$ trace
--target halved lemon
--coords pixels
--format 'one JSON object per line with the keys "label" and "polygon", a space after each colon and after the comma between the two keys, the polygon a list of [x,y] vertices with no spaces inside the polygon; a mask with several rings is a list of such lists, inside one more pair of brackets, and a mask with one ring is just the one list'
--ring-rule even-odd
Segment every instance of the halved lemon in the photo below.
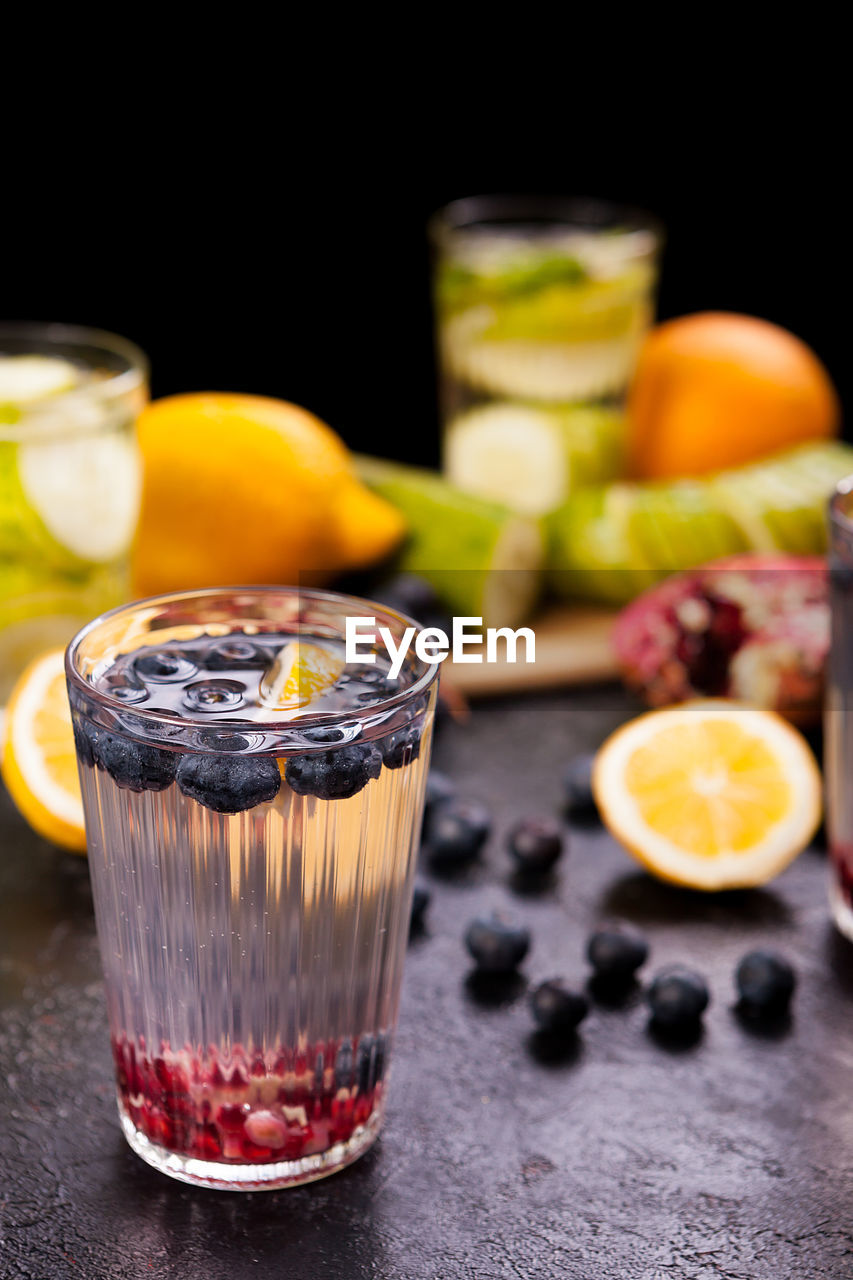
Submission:
{"label": "halved lemon", "polygon": [[49,652],[36,660],[27,668],[14,687],[7,709],[3,743],[2,778],[16,806],[35,831],[56,844],[79,853],[86,853],[86,843],[82,800],[77,768],[72,726],[64,676],[64,649]]}
{"label": "halved lemon", "polygon": [[344,670],[345,663],[338,655],[318,644],[296,640],[289,642],[282,647],[261,684],[260,692],[262,705],[269,711],[282,712],[295,711],[307,706],[333,687]]}
{"label": "halved lemon", "polygon": [[803,737],[777,714],[721,699],[691,702],[642,715],[616,731],[600,749],[593,767],[593,792],[604,823],[625,848],[659,878],[696,889],[711,890],[762,885],[780,873],[808,843],[821,822],[821,776],[813,755]]}

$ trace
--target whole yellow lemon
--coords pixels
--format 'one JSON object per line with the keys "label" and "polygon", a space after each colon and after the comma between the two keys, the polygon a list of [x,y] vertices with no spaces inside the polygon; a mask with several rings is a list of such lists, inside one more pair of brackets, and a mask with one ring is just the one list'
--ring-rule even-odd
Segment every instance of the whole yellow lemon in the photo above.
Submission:
{"label": "whole yellow lemon", "polygon": [[354,474],[348,450],[334,431],[314,415],[293,404],[266,397],[224,393],[192,393],[157,399],[144,409],[138,421],[138,436],[144,463],[143,501],[133,559],[133,589],[140,595],[226,583],[318,583],[338,572],[365,566],[389,553],[404,535],[404,520],[394,507],[365,488]]}

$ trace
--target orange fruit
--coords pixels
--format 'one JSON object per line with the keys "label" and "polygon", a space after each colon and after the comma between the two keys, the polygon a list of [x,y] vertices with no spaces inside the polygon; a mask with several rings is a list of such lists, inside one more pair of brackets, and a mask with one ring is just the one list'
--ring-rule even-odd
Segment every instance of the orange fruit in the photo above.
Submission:
{"label": "orange fruit", "polygon": [[20,812],[37,833],[56,844],[78,853],[86,853],[86,843],[83,809],[70,710],[67,697],[64,668],[64,650],[56,649],[35,660],[22,674],[12,692],[6,714],[3,745],[2,776],[10,795]]}
{"label": "orange fruit", "polygon": [[153,402],[144,409],[137,423],[144,468],[143,502],[133,560],[134,591],[141,594],[226,583],[318,583],[338,572],[364,566],[388,554],[402,537],[405,522],[395,508],[363,486],[354,473],[349,452],[334,431],[308,411],[287,402],[257,396],[221,393],[175,395]]}
{"label": "orange fruit", "polygon": [[636,477],[653,479],[702,474],[746,463],[803,441],[828,438],[837,433],[840,417],[839,401],[826,369],[809,347],[788,331],[761,319],[730,313],[707,312],[686,316],[663,323],[652,330],[642,346],[628,398],[628,443],[631,468]]}
{"label": "orange fruit", "polygon": [[712,890],[763,885],[778,874],[805,848],[820,823],[822,783],[817,764],[804,738],[776,713],[723,699],[695,701],[641,715],[613,733],[598,751],[593,768],[593,792],[604,823],[629,852],[661,879],[697,889]]}

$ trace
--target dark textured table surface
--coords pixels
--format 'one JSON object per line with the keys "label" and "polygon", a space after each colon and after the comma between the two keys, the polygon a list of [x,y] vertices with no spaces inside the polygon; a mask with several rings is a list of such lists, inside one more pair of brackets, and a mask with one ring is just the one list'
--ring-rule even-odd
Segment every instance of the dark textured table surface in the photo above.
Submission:
{"label": "dark textured table surface", "polygon": [[[836,937],[826,917],[824,854],[810,849],[767,890],[703,896],[665,887],[642,874],[600,829],[571,829],[569,852],[551,885],[523,894],[513,882],[503,841],[516,818],[559,808],[561,766],[575,751],[593,748],[631,709],[614,689],[481,705],[468,725],[443,729],[435,762],[456,777],[462,791],[492,807],[496,831],[480,865],[458,881],[434,881],[427,928],[410,946],[386,1130],[376,1147],[348,1171],[305,1189],[244,1195],[194,1190],[152,1171],[128,1150],[118,1129],[86,864],[31,836],[3,796],[0,822],[0,1277],[33,1280],[180,1277],[184,1280],[278,1276],[299,1280],[551,1278],[742,1277],[752,1280],[853,1275],[853,949]],[[648,932],[654,949],[649,967],[686,960],[707,974],[713,994],[702,1037],[690,1046],[666,1047],[651,1037],[638,991],[620,1009],[595,1004],[576,1045],[555,1058],[532,1038],[524,985],[556,973],[584,983],[583,941],[594,922],[612,915],[636,922]],[[461,937],[472,914],[510,905],[531,927],[535,941],[517,984],[485,994],[470,983]],[[760,943],[778,946],[796,962],[800,982],[790,1023],[764,1031],[742,1023],[733,1008],[732,971],[742,952]]]}

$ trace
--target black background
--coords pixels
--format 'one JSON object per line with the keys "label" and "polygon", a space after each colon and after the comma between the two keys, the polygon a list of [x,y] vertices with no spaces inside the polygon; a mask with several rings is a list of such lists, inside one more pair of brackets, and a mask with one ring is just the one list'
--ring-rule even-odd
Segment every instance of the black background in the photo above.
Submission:
{"label": "black background", "polygon": [[[315,74],[295,83],[292,56],[259,96],[225,74],[227,67],[209,67],[205,87],[173,111],[164,80],[141,82],[142,114],[125,115],[124,101],[94,94],[89,115],[75,93],[51,99],[16,138],[23,153],[37,143],[41,162],[1,205],[6,255],[0,310],[6,319],[62,320],[109,328],[135,339],[151,356],[154,395],[186,390],[238,390],[280,396],[303,404],[331,422],[355,448],[431,463],[438,457],[426,221],[435,208],[455,197],[489,191],[554,192],[627,200],[655,212],[668,228],[658,313],[662,318],[705,308],[757,314],[792,329],[818,350],[845,398],[849,385],[844,290],[849,291],[848,230],[840,195],[839,143],[829,72],[818,90],[804,88],[805,49],[778,65],[764,49],[762,67],[774,73],[756,84],[754,54],[720,64],[702,81],[682,56],[677,81],[670,71],[625,83],[605,58],[580,82],[567,65],[518,63],[487,64],[458,101],[454,94],[471,65],[436,63],[413,81],[399,68],[392,83]],[[166,119],[153,126],[153,106],[166,104]]]}

